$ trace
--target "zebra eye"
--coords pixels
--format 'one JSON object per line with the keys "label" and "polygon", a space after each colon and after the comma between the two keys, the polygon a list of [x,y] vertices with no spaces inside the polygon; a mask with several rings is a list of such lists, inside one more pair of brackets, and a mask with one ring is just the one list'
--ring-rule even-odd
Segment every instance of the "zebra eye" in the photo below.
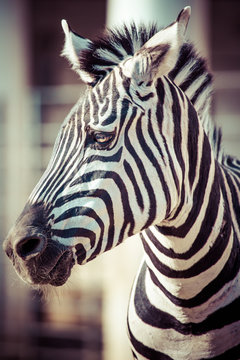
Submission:
{"label": "zebra eye", "polygon": [[114,134],[109,134],[100,132],[96,132],[95,134],[94,132],[94,140],[98,143],[104,145],[108,145],[106,144],[110,143],[114,136]]}

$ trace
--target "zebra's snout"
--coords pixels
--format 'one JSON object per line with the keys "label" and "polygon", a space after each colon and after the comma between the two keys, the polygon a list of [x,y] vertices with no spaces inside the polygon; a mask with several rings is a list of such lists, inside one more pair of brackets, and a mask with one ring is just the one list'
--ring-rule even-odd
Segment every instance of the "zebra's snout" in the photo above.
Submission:
{"label": "zebra's snout", "polygon": [[10,231],[3,245],[4,250],[10,259],[19,257],[21,260],[26,261],[41,254],[45,249],[47,245],[47,241],[48,235],[47,228],[46,224],[47,224],[46,216],[44,207],[41,205],[37,205],[35,206],[26,206],[25,208]]}
{"label": "zebra's snout", "polygon": [[41,203],[36,205],[27,205],[17,220],[4,242],[3,247],[7,255],[12,262],[18,274],[23,280],[32,285],[44,285],[49,284],[55,286],[59,286],[64,284],[70,276],[72,267],[75,263],[72,247],[60,243],[52,239],[51,234],[51,228],[49,223],[48,212]]}
{"label": "zebra's snout", "polygon": [[18,256],[27,261],[27,260],[41,254],[43,252],[46,247],[46,239],[43,237],[36,236],[32,237],[29,237],[22,239],[16,244],[15,245],[15,249]]}

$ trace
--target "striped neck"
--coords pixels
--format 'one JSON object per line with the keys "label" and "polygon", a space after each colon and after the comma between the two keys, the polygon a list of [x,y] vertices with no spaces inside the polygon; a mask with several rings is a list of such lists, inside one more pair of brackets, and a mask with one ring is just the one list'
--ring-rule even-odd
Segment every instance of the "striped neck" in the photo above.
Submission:
{"label": "striped neck", "polygon": [[[198,154],[195,169],[191,169],[191,163],[189,167],[189,174],[183,179],[182,190],[180,194],[178,206],[168,219],[159,226],[152,226],[142,232],[141,236],[144,248],[147,266],[152,285],[156,291],[155,296],[160,298],[155,301],[163,303],[163,298],[169,300],[174,304],[183,307],[179,311],[184,312],[183,308],[191,308],[205,304],[218,307],[222,305],[213,295],[217,294],[218,299],[228,292],[229,296],[224,297],[225,303],[234,295],[231,287],[235,286],[233,282],[239,272],[240,260],[239,244],[232,225],[231,216],[223,190],[223,183],[222,168],[215,160],[208,142],[207,137],[203,134],[204,138],[202,149]],[[194,321],[195,311],[187,310],[189,316]],[[194,180],[191,184],[190,171],[194,171]],[[199,317],[199,311],[195,314]]]}

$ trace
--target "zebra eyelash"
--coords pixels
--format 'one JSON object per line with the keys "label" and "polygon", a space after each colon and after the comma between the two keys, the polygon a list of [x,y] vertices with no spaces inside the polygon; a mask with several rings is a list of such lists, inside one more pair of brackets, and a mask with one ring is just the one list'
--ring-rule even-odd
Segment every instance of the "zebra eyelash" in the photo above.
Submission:
{"label": "zebra eyelash", "polygon": [[93,148],[100,149],[107,149],[115,138],[115,131],[113,132],[107,132],[95,130],[92,129],[88,126],[86,130],[87,132],[87,137],[86,144]]}

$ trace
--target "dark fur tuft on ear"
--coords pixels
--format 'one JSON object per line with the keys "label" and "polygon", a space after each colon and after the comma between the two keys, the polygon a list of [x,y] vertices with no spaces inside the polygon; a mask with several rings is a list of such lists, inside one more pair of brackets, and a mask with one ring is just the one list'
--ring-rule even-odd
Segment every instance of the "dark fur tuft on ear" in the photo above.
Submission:
{"label": "dark fur tuft on ear", "polygon": [[158,27],[154,24],[148,27],[142,26],[137,26],[136,24],[132,23],[129,27],[124,24],[122,28],[111,30],[107,29],[102,36],[93,41],[87,50],[82,51],[79,59],[82,70],[94,76],[96,81],[106,76],[117,65],[126,58],[133,55],[137,51],[155,34],[159,31]]}

